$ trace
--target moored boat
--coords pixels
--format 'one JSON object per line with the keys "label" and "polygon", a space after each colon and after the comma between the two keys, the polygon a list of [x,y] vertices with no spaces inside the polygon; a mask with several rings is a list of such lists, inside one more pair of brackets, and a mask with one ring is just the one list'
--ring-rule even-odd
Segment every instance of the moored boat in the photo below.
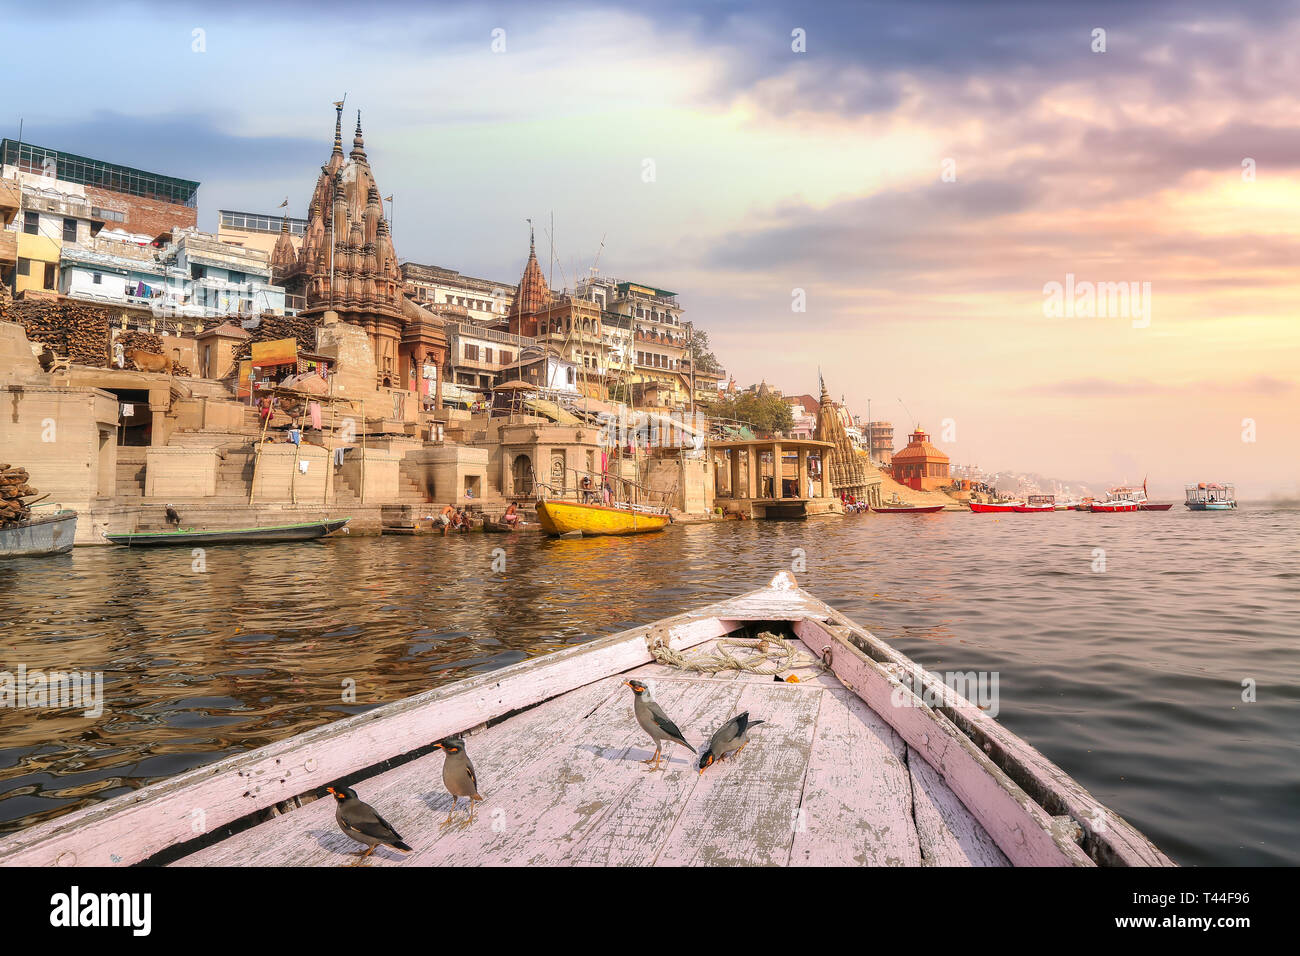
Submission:
{"label": "moored boat", "polygon": [[896,505],[888,505],[872,506],[871,511],[877,514],[888,514],[892,513],[909,514],[926,514],[940,512],[946,507],[942,505],[910,505],[906,504]]}
{"label": "moored boat", "polygon": [[1018,513],[1037,513],[1052,512],[1056,510],[1055,495],[1029,495],[1026,502],[1015,506],[1014,511]]}
{"label": "moored boat", "polygon": [[967,503],[973,513],[1014,513],[1021,502],[979,502],[971,501]]}
{"label": "moored boat", "polygon": [[45,556],[69,552],[73,549],[78,513],[74,510],[61,508],[54,512],[35,514],[29,519],[10,523],[0,528],[0,558]]}
{"label": "moored boat", "polygon": [[1231,483],[1201,482],[1187,485],[1185,490],[1186,494],[1185,504],[1188,509],[1194,511],[1217,511],[1232,510],[1236,508],[1235,488]]}
{"label": "moored boat", "polygon": [[220,544],[261,543],[276,543],[318,539],[346,527],[351,517],[277,526],[266,526],[238,529],[210,530],[183,529],[168,531],[104,533],[104,537],[114,544],[130,547],[190,546]]}
{"label": "moored boat", "polygon": [[[369,865],[714,865],[1173,866],[1152,842],[1043,755],[950,685],[809,593],[784,571],[760,590],[430,690],[173,777],[0,838],[0,866],[122,866],[162,861],[181,866],[338,865],[355,856],[357,845],[335,825],[335,805],[324,789],[345,779],[402,834],[412,850],[400,855],[383,848],[368,859]],[[652,683],[655,699],[695,743],[736,714],[751,715],[749,743],[713,767],[679,751],[667,753],[663,774],[647,774],[641,762],[652,749],[635,718],[628,681]],[[453,735],[464,736],[490,817],[459,828],[438,828],[452,800],[428,785],[441,777],[443,754],[430,745]],[[726,655],[749,655],[746,669],[711,675],[703,665],[719,657],[724,642]],[[193,807],[204,807],[204,831],[195,835]],[[800,682],[772,679],[798,671]]]}
{"label": "moored boat", "polygon": [[663,530],[671,520],[667,512],[630,506],[602,505],[556,500],[537,501],[536,508],[542,530],[553,536],[580,534],[584,536],[636,534]]}

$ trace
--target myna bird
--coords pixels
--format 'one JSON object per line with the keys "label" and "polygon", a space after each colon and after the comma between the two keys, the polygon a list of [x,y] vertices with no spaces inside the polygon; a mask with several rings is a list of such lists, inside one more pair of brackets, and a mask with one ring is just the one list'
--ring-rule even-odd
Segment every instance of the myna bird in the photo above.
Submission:
{"label": "myna bird", "polygon": [[336,799],[336,820],[341,830],[352,839],[369,847],[359,855],[358,862],[371,854],[380,845],[386,845],[403,852],[409,852],[412,848],[404,842],[400,836],[371,806],[360,800],[353,789],[328,787],[327,791]]}
{"label": "myna bird", "polygon": [[478,792],[476,772],[466,752],[463,739],[459,737],[448,737],[433,745],[446,753],[443,768],[443,781],[446,788],[453,797],[453,805],[447,819],[443,822],[442,827],[450,825],[455,811],[461,797],[468,797],[470,801],[469,807],[470,815],[464,826],[472,824],[474,812],[474,802],[484,799]]}
{"label": "myna bird", "polygon": [[748,744],[748,731],[753,727],[764,722],[763,720],[750,721],[748,711],[734,717],[728,721],[714,733],[706,750],[700,757],[699,766],[699,774],[714,762],[732,753],[741,751]]}
{"label": "myna bird", "polygon": [[169,502],[165,507],[165,515],[167,523],[173,527],[178,529],[180,522],[180,518],[177,512]]}
{"label": "myna bird", "polygon": [[696,748],[688,743],[677,726],[666,714],[660,705],[654,701],[649,687],[639,680],[631,679],[623,682],[634,692],[634,713],[638,723],[654,741],[656,749],[652,758],[641,762],[649,764],[653,763],[651,770],[659,769],[660,764],[662,741],[671,741],[681,745],[696,753]]}

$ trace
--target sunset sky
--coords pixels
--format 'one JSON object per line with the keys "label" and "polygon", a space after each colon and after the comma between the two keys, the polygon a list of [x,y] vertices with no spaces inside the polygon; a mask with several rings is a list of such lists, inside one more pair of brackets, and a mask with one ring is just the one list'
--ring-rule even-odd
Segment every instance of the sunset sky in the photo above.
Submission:
{"label": "sunset sky", "polygon": [[[1293,3],[931,2],[889,4],[519,4],[239,3],[209,13],[201,7],[65,5],[56,19],[36,4],[6,8],[3,19],[43,66],[10,65],[21,94],[8,98],[2,133],[34,143],[200,180],[200,226],[215,230],[218,208],[274,213],[285,195],[299,217],[331,148],[334,99],[361,110],[368,152],[383,194],[394,193],[394,237],[399,256],[513,284],[527,255],[527,216],[545,226],[554,214],[557,288],[588,274],[604,236],[599,272],[674,290],[740,385],[764,379],[789,393],[816,392],[818,369],[855,412],[911,426],[899,398],[937,440],[947,418],[956,440],[939,442],[957,461],[1103,483],[1149,480],[1168,495],[1194,479],[1235,480],[1243,497],[1300,496],[1296,465],[1300,430],[1300,7]],[[1046,316],[1044,285],[1073,283],[1150,283],[1149,315]],[[792,312],[793,289],[806,292],[807,312]],[[493,52],[493,30],[504,30],[504,52]],[[544,258],[552,242],[544,227],[537,237]]]}

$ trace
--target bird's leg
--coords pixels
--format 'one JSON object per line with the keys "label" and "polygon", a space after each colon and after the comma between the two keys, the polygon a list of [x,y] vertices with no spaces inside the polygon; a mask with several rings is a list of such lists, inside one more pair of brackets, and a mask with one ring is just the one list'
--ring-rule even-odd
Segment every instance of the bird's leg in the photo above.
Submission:
{"label": "bird's leg", "polygon": [[446,820],[441,824],[440,829],[444,829],[451,825],[453,816],[458,805],[459,797],[453,797],[453,805]]}
{"label": "bird's leg", "polygon": [[646,764],[657,763],[660,755],[661,745],[656,740],[656,749],[654,754],[652,757],[641,762]]}

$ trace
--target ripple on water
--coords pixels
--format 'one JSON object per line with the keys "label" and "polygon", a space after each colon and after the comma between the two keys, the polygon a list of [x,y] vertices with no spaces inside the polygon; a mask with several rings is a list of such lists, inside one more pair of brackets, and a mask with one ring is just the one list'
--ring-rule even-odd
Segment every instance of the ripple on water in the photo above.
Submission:
{"label": "ripple on water", "polygon": [[[997,671],[1000,718],[1184,864],[1300,863],[1293,814],[1300,797],[1300,667],[1293,607],[1300,592],[1300,564],[1294,544],[1300,512],[1242,512],[1220,516],[1173,513],[1102,522],[1079,512],[1012,520],[967,514],[676,527],[661,535],[561,542],[534,537],[352,538],[302,545],[213,549],[205,575],[190,574],[187,554],[94,548],[41,562],[0,562],[0,668],[103,670],[106,707],[98,719],[72,712],[0,710],[0,829],[19,828],[212,761],[453,681],[758,587],[801,556],[800,584],[935,671]],[[495,547],[507,548],[507,574],[491,571]],[[1097,548],[1105,550],[1105,571],[1095,570]],[[1251,681],[1258,700],[1241,699]]]}

